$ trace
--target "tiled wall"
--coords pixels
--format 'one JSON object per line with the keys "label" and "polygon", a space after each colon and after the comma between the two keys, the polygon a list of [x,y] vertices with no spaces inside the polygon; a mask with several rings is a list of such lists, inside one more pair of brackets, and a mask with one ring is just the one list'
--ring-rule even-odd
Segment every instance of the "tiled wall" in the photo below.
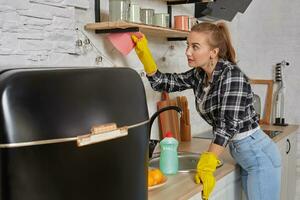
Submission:
{"label": "tiled wall", "polygon": [[[97,65],[94,58],[99,54],[92,50],[86,52],[77,50],[74,45],[77,38],[84,38],[80,32],[75,32],[75,28],[82,30],[85,23],[94,22],[94,0],[0,0],[0,65],[1,69],[5,68],[23,66],[90,66],[109,67],[122,66],[131,67],[140,72],[143,68],[133,51],[126,57],[121,56],[107,40],[105,35],[96,35],[92,32],[85,32],[105,57],[104,61]],[[288,60],[292,64],[285,69],[286,93],[286,119],[288,123],[300,124],[300,111],[298,105],[300,90],[299,84],[300,64],[300,42],[299,38],[300,32],[299,22],[300,18],[300,0],[291,0],[287,2],[279,0],[265,0],[263,1],[253,1],[244,14],[238,14],[233,21],[229,23],[235,48],[236,48],[240,67],[252,78],[265,79],[273,78],[274,64],[284,59]],[[154,37],[149,37],[149,45],[161,71],[170,72],[181,72],[188,69],[184,53],[185,49],[185,42],[167,42],[164,38]],[[186,91],[179,94],[188,96],[191,113],[192,133],[198,133],[210,127],[199,117],[194,108],[193,95],[192,91]],[[143,78],[146,90],[150,115],[156,110],[156,103],[161,94],[152,91],[147,80]],[[167,8],[165,3],[159,0],[137,1],[143,7],[153,8],[158,12],[166,12]],[[175,6],[174,14],[193,14],[193,8],[191,4],[186,6]],[[101,1],[102,18],[107,20],[108,0]],[[255,88],[258,94],[263,95],[264,88]],[[153,130],[153,136],[157,137],[157,124]],[[300,162],[298,158],[298,173],[300,173]],[[169,45],[174,45],[174,50],[169,49]],[[180,95],[176,93],[171,96]],[[74,53],[81,53],[75,56]],[[161,59],[165,56],[166,60]],[[300,158],[300,149],[298,153]]]}

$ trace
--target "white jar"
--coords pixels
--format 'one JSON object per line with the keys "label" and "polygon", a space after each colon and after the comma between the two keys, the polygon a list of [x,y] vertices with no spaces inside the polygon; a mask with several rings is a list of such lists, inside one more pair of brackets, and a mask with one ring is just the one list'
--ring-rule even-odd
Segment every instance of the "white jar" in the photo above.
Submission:
{"label": "white jar", "polygon": [[125,21],[129,19],[129,3],[128,1],[116,0],[110,0],[109,3],[109,20],[112,21]]}
{"label": "white jar", "polygon": [[130,3],[129,8],[129,21],[134,22],[140,23],[140,6],[138,4]]}
{"label": "white jar", "polygon": [[140,14],[141,22],[145,24],[151,25],[154,24],[153,21],[154,15],[154,11],[155,13],[154,9],[152,9],[144,8],[140,10]]}
{"label": "white jar", "polygon": [[169,27],[169,19],[170,21],[169,14],[167,13],[156,13],[154,16],[154,25],[165,27]]}

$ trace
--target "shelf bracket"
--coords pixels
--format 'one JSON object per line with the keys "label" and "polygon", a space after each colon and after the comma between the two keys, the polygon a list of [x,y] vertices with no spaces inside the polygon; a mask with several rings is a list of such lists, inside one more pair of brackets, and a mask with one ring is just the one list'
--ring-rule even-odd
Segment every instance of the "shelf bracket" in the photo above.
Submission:
{"label": "shelf bracket", "polygon": [[172,6],[171,5],[167,5],[169,17],[169,28],[173,27],[172,26]]}
{"label": "shelf bracket", "polygon": [[187,40],[187,37],[169,37],[168,36],[167,41],[182,41]]}
{"label": "shelf bracket", "polygon": [[97,35],[98,34],[109,33],[117,33],[132,32],[139,32],[139,27],[130,27],[128,28],[118,28],[110,29],[96,30]]}
{"label": "shelf bracket", "polygon": [[94,6],[95,16],[95,22],[101,22],[100,6],[100,0],[95,0]]}
{"label": "shelf bracket", "polygon": [[[101,18],[100,5],[100,0],[95,0],[94,3],[95,20],[96,24],[98,22],[101,22]],[[95,33],[98,34],[99,32],[99,30],[95,30]]]}

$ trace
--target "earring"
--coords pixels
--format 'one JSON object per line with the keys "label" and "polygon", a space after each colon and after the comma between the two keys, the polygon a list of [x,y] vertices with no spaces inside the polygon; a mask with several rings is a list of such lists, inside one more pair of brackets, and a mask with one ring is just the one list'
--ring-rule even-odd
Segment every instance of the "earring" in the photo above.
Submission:
{"label": "earring", "polygon": [[212,68],[214,63],[213,62],[212,58],[210,62],[210,67]]}

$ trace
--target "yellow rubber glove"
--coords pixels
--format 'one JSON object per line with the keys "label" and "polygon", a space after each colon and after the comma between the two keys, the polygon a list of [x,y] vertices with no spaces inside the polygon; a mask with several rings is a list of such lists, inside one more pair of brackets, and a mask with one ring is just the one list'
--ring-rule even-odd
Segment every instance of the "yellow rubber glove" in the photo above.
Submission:
{"label": "yellow rubber glove", "polygon": [[202,194],[202,198],[203,200],[207,200],[213,189],[215,185],[215,178],[213,174],[215,172],[216,168],[220,163],[220,162],[215,154],[211,152],[203,152],[201,155],[197,165],[197,172],[195,176],[195,181],[198,185],[201,182],[203,186]]}
{"label": "yellow rubber glove", "polygon": [[135,49],[137,55],[144,66],[144,68],[147,74],[152,74],[156,72],[157,70],[157,66],[148,47],[147,40],[144,34],[143,36],[143,33],[141,38],[139,38],[134,34],[130,36],[135,44],[136,44]]}

